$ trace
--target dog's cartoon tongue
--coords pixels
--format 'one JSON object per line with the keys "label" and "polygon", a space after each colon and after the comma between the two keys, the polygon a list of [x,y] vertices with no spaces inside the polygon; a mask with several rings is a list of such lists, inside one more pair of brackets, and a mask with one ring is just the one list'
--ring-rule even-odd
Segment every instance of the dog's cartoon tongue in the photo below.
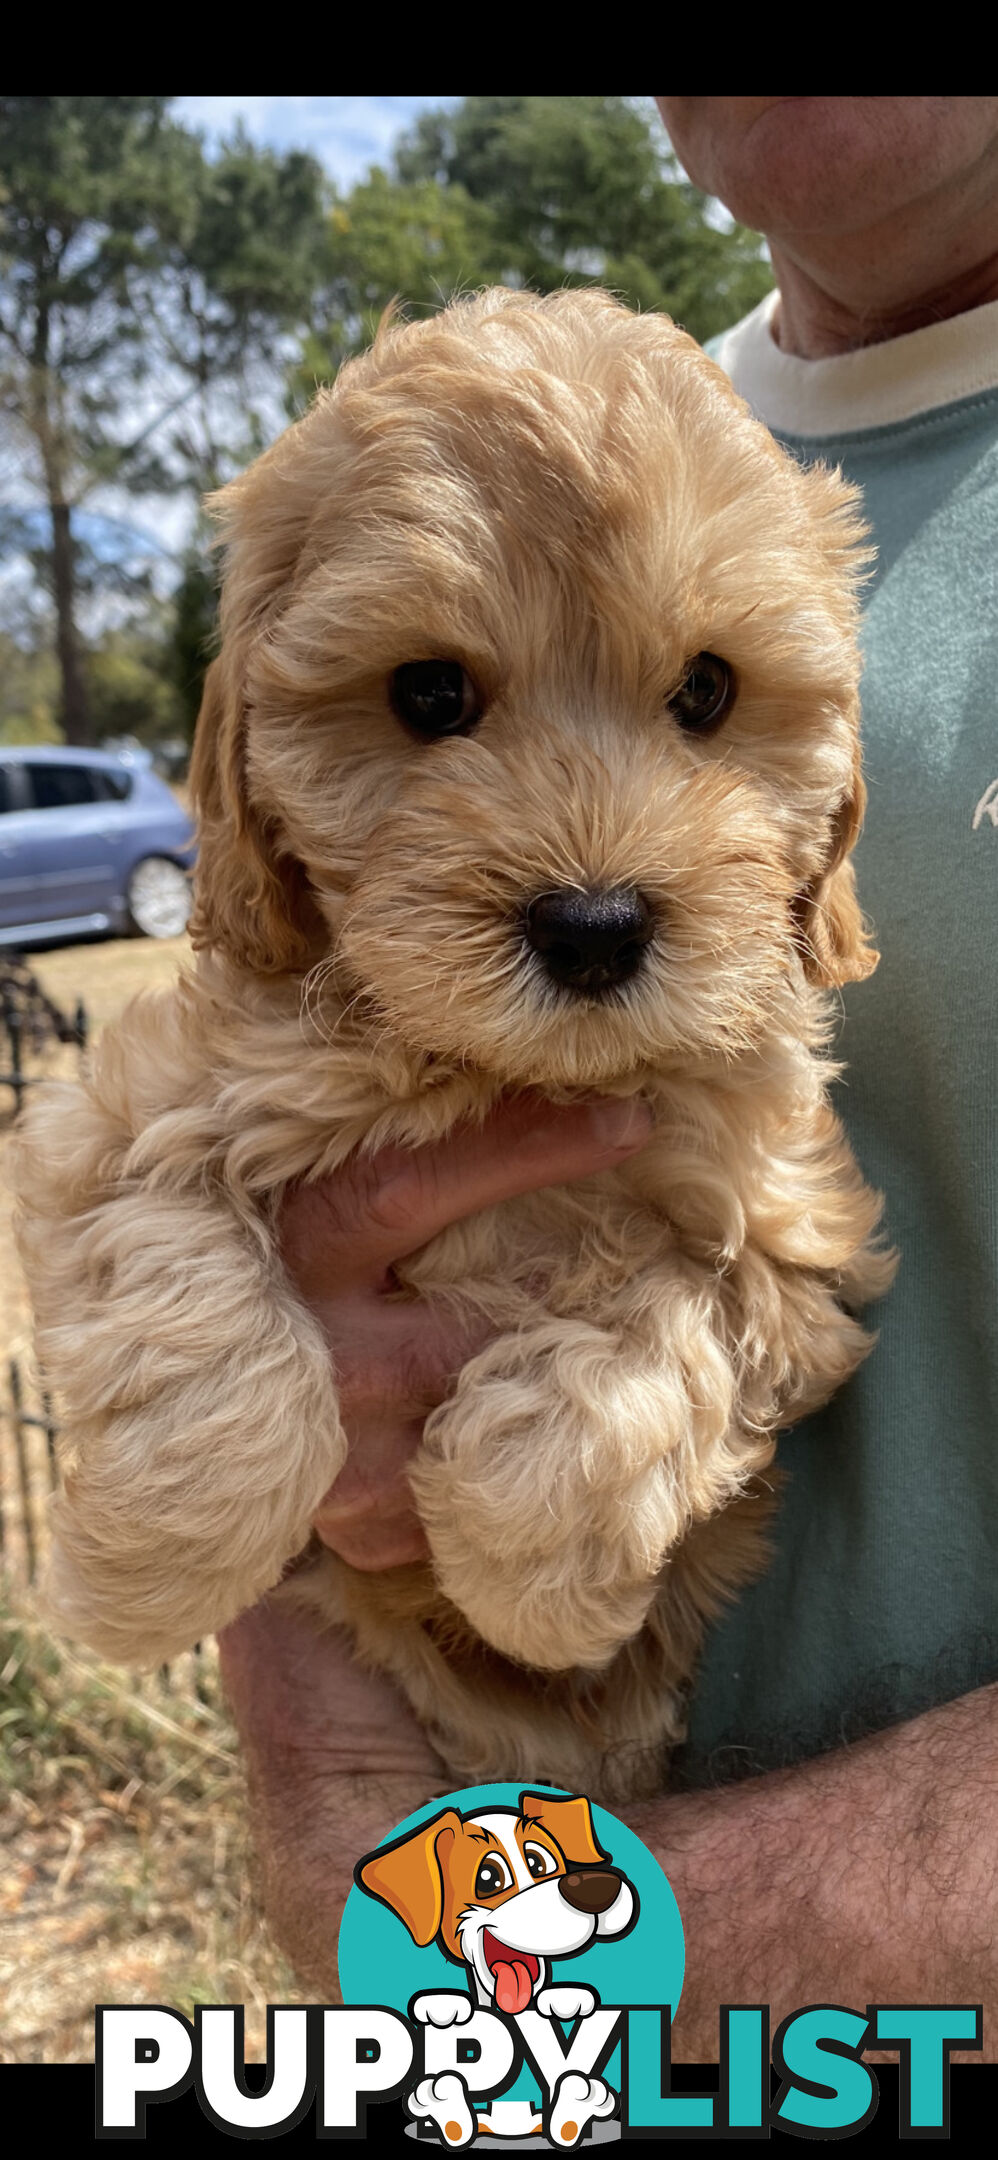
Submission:
{"label": "dog's cartoon tongue", "polygon": [[496,1982],[496,1998],[499,2008],[507,2014],[516,2014],[526,2009],[529,2005],[531,1994],[531,1978],[526,1964],[521,1959],[514,1959],[507,1963],[499,1963],[493,1968]]}
{"label": "dog's cartoon tongue", "polygon": [[516,2015],[529,2007],[533,1987],[540,1976],[540,1962],[533,1953],[511,1950],[487,1929],[483,1937],[483,1946],[487,1962],[495,1980],[496,2001],[500,2010],[509,2015]]}

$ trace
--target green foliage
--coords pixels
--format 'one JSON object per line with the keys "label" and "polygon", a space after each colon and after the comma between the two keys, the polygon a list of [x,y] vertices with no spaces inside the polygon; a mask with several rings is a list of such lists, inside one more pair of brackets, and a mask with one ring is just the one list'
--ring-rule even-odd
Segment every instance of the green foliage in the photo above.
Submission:
{"label": "green foliage", "polygon": [[125,388],[141,370],[142,327],[133,305],[135,282],[150,266],[166,107],[163,97],[0,97],[0,382],[5,410],[33,446],[43,481],[63,499],[77,495],[84,479],[116,477],[119,459],[108,427]]}
{"label": "green foliage", "polygon": [[714,205],[680,176],[656,119],[622,96],[474,96],[452,109],[424,114],[398,147],[391,173],[376,171],[332,207],[327,223],[322,286],[292,392],[298,403],[348,355],[367,342],[382,310],[396,297],[418,312],[438,307],[459,290],[497,281],[544,292],[573,284],[605,284],[634,306],[668,311],[700,340],[709,337],[755,305],[772,283],[757,235],[719,219]]}
{"label": "green foliage", "polygon": [[2,97],[0,109],[0,404],[21,455],[21,473],[50,513],[51,537],[38,571],[51,596],[61,677],[60,718],[70,741],[93,740],[95,729],[79,627],[80,596],[109,582],[120,591],[123,566],[81,553],[74,520],[80,506],[98,486],[167,491],[212,487],[263,445],[270,431],[262,414],[283,337],[307,319],[314,253],[321,240],[322,174],[311,158],[256,150],[241,134],[210,159],[200,137],[169,119],[165,98],[95,97]]}
{"label": "green foliage", "polygon": [[[23,331],[34,332],[37,311],[58,311],[65,327],[106,298],[125,299],[125,271],[144,258],[154,194],[155,153],[163,129],[166,98],[103,96],[43,97],[0,96],[0,253],[5,273],[5,332],[29,359]],[[87,364],[102,355],[91,339],[85,354],[71,339],[60,365]]]}
{"label": "green foliage", "polygon": [[79,511],[105,488],[198,497],[245,464],[273,435],[284,381],[294,410],[371,336],[383,309],[396,299],[414,312],[434,311],[455,293],[496,281],[546,292],[571,283],[603,282],[640,308],[664,308],[703,339],[747,311],[771,283],[757,237],[729,224],[678,172],[652,111],[619,96],[469,96],[452,110],[426,113],[398,146],[392,163],[337,197],[312,157],[258,149],[239,131],[215,153],[171,116],[169,98],[98,96],[0,97],[0,412],[5,416],[9,471],[48,513],[49,537],[20,508],[0,518],[0,546],[35,573],[30,621],[0,643],[0,739],[86,741],[121,733],[191,733],[216,622],[215,570],[193,546],[183,554],[172,610],[165,610],[142,561],[81,540]]}
{"label": "green foliage", "polygon": [[[322,169],[307,155],[258,150],[240,132],[211,159],[200,137],[167,117],[168,99],[107,97],[0,97],[0,379],[7,409],[36,440],[41,455],[54,451],[74,502],[97,481],[147,488],[165,479],[199,489],[223,476],[202,401],[225,381],[242,384],[256,362],[273,362],[281,337],[306,319],[322,231]],[[153,444],[172,415],[191,412],[196,449],[175,433],[166,452]],[[140,386],[153,404],[150,416],[134,433],[125,426]],[[185,451],[197,469],[185,470]]]}
{"label": "green foliage", "polygon": [[127,735],[152,744],[184,732],[183,710],[170,671],[169,625],[165,622],[154,627],[109,632],[87,655],[88,699],[97,741]]}
{"label": "green foliage", "polygon": [[328,208],[321,252],[315,258],[321,282],[313,304],[313,321],[292,379],[293,400],[300,411],[321,381],[329,380],[346,357],[370,341],[383,311],[396,296],[418,312],[434,311],[456,292],[501,275],[489,210],[472,201],[460,184],[441,184],[435,177],[403,182],[376,168],[345,197]]}
{"label": "green foliage", "polygon": [[174,597],[172,626],[169,643],[169,665],[183,733],[192,741],[201,701],[205,673],[212,655],[217,628],[218,584],[216,561],[197,549],[186,556],[182,575]]}
{"label": "green foliage", "polygon": [[296,151],[285,155],[254,147],[240,131],[209,160],[198,137],[174,126],[170,142],[170,189],[159,214],[157,272],[148,297],[148,319],[153,345],[178,393],[135,446],[137,486],[189,488],[197,497],[218,486],[264,447],[273,431],[264,409],[288,335],[307,324],[324,238],[324,179],[317,161]]}
{"label": "green foliage", "polygon": [[44,645],[36,647],[28,646],[6,632],[0,630],[0,743],[57,743],[63,738],[57,717],[59,690],[58,669],[54,654]]}
{"label": "green foliage", "polygon": [[[128,734],[151,744],[188,733],[187,708],[176,678],[172,606],[151,610],[141,621],[105,632],[83,656],[94,741]],[[59,720],[59,677],[55,656],[45,648],[30,650],[0,631],[0,743],[58,743],[64,739]]]}
{"label": "green foliage", "polygon": [[95,480],[119,477],[124,459],[113,425],[122,398],[141,375],[141,325],[134,308],[134,280],[147,265],[166,100],[155,97],[4,97],[0,105],[0,406],[7,416],[9,437],[22,449],[24,471],[48,509],[51,527],[47,581],[52,595],[61,678],[61,720],[69,741],[86,741],[91,733],[78,628],[78,562],[72,523],[74,507]]}

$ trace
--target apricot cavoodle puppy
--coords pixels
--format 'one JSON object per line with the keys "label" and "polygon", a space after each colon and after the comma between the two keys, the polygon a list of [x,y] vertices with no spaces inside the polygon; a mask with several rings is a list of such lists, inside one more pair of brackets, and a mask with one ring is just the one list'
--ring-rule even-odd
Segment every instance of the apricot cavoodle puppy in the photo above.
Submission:
{"label": "apricot cavoodle puppy", "polygon": [[824,1401],[868,1351],[857,1311],[887,1286],[891,1264],[874,1239],[878,1212],[828,1102],[829,989],[873,968],[848,858],[861,822],[856,580],[864,559],[856,495],[833,472],[801,469],[777,447],[688,335],[591,291],[532,298],[494,290],[410,327],[394,323],[218,502],[229,547],[220,654],[208,676],[192,775],[201,817],[192,974],[139,1001],[102,1037],[82,1085],[51,1088],[26,1115],[18,1175],[41,1355],[65,1407],[68,1443],[49,1592],[58,1623],[121,1661],[162,1660],[229,1620],[279,1579],[345,1456],[329,1354],[278,1259],[274,1213],[289,1182],[331,1172],[354,1148],[426,1141],[487,1112],[502,1091],[642,1093],[654,1110],[654,1136],[619,1170],[514,1200],[448,1230],[400,1269],[403,1295],[449,1299],[496,1331],[428,1421],[411,1479],[433,1562],[371,1577],[319,1553],[292,1586],[401,1682],[459,1779],[537,1777],[608,1795],[659,1782],[706,1616],[759,1558],[757,1488],[781,1429]]}

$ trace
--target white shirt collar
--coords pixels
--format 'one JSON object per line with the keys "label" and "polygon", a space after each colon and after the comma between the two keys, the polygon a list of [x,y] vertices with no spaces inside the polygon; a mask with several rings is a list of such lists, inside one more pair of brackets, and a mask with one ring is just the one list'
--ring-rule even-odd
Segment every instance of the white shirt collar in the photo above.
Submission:
{"label": "white shirt collar", "polygon": [[714,355],[756,414],[775,430],[797,436],[835,436],[898,423],[998,386],[998,300],[900,337],[830,358],[807,360],[780,351],[769,329],[779,295],[774,291],[749,315],[715,342]]}

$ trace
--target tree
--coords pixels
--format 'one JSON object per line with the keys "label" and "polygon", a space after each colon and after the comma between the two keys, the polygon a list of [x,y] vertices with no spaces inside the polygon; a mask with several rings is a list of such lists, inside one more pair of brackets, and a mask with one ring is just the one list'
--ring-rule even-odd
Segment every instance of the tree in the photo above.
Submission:
{"label": "tree", "polygon": [[267,445],[282,417],[279,393],[283,370],[308,324],[325,234],[326,183],[316,160],[299,152],[280,154],[253,146],[241,129],[209,159],[198,136],[176,127],[171,144],[173,171],[159,214],[156,273],[145,294],[147,341],[180,393],[146,433],[151,453],[146,468],[134,467],[135,485],[189,489],[200,500]]}
{"label": "tree", "polygon": [[772,282],[756,233],[713,221],[710,200],[683,178],[668,148],[657,117],[624,96],[593,96],[478,96],[465,98],[457,108],[422,115],[395,156],[399,179],[411,183],[431,177],[444,184],[459,184],[475,204],[488,207],[509,269],[531,287],[545,292],[567,283],[600,282],[636,306],[665,308],[699,339],[708,338],[758,302]]}
{"label": "tree", "polygon": [[[458,291],[497,281],[542,290],[598,280],[640,307],[665,308],[703,338],[754,304],[770,282],[756,237],[728,224],[676,171],[656,121],[625,97],[469,97],[453,110],[426,114],[398,147],[393,163],[337,197],[312,158],[257,149],[240,133],[210,156],[201,137],[172,119],[166,97],[0,97],[0,405],[17,482],[0,539],[34,574],[32,629],[13,633],[28,649],[51,619],[59,670],[59,716],[69,741],[88,741],[112,703],[127,704],[119,655],[101,671],[88,668],[87,639],[94,648],[164,596],[139,542],[131,550],[120,498],[199,498],[266,444],[280,424],[287,375],[293,409],[370,337],[383,308],[396,297],[413,310],[434,310]],[[161,621],[154,637],[185,715],[193,716],[213,632],[214,574],[186,530],[172,634],[164,647]]]}
{"label": "tree", "polygon": [[[281,393],[294,331],[300,346],[305,335],[323,246],[325,183],[313,158],[256,149],[240,130],[209,162],[195,137],[178,137],[179,162],[187,171],[187,185],[174,193],[174,215],[160,219],[160,262],[148,301],[157,347],[184,393],[156,425],[144,470],[136,470],[134,483],[202,499],[264,448],[284,418]],[[176,585],[166,664],[183,728],[192,738],[215,634],[218,603],[218,571],[200,515]]]}
{"label": "tree", "polygon": [[67,740],[88,741],[92,733],[78,617],[83,561],[77,517],[81,504],[102,486],[144,492],[212,485],[272,432],[259,410],[265,370],[277,418],[274,371],[282,337],[308,320],[310,242],[320,239],[321,172],[312,159],[256,151],[241,136],[210,160],[200,137],[169,119],[165,97],[0,97],[0,404],[23,449],[26,476],[46,505],[51,529],[42,572],[51,592],[62,689],[61,716]]}
{"label": "tree", "polygon": [[460,184],[426,177],[404,182],[376,167],[343,198],[334,199],[327,212],[323,246],[315,259],[316,283],[312,324],[291,379],[293,407],[301,411],[320,382],[330,380],[343,360],[370,341],[384,308],[397,296],[416,311],[436,310],[456,291],[501,275],[490,209],[473,203]]}
{"label": "tree", "polygon": [[206,549],[192,547],[185,556],[182,574],[173,597],[173,608],[167,660],[169,676],[175,692],[182,728],[191,742],[200,707],[205,673],[212,655],[216,631],[219,587],[215,566]]}
{"label": "tree", "polygon": [[58,670],[53,652],[36,649],[22,637],[15,636],[7,627],[0,627],[0,744],[19,742],[59,742],[59,730],[55,720],[58,695]]}
{"label": "tree", "polygon": [[76,618],[77,563],[71,519],[86,464],[86,450],[105,419],[132,342],[126,271],[144,252],[150,152],[163,122],[166,99],[130,97],[1,97],[0,102],[0,355],[2,407],[29,440],[51,522],[50,566],[62,691],[62,722],[69,741],[87,739],[86,693]]}
{"label": "tree", "polygon": [[101,739],[128,736],[153,744],[184,733],[183,713],[169,670],[169,633],[165,610],[153,608],[142,623],[106,633],[88,653],[88,691],[97,733]]}
{"label": "tree", "polygon": [[706,339],[755,305],[772,283],[758,236],[732,224],[678,172],[656,118],[622,96],[474,96],[452,109],[425,113],[399,143],[390,173],[375,172],[334,205],[327,223],[324,274],[311,335],[294,387],[309,389],[368,339],[380,312],[396,296],[418,310],[438,307],[456,291],[498,281],[545,292],[570,284],[603,283],[635,306],[669,311],[698,338]]}

